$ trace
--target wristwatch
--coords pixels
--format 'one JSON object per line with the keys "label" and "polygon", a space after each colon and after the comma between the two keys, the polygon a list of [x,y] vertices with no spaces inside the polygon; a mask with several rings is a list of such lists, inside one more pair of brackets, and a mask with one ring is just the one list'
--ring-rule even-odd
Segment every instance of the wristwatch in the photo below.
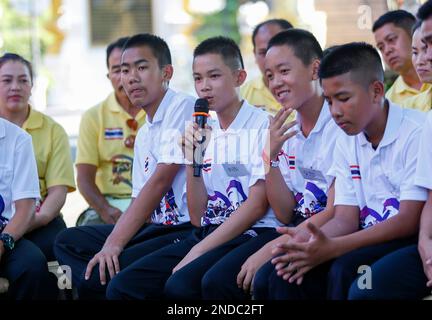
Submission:
{"label": "wristwatch", "polygon": [[270,160],[270,166],[273,168],[277,168],[279,167],[279,163],[280,163],[279,159],[275,160]]}
{"label": "wristwatch", "polygon": [[3,243],[3,245],[6,251],[10,251],[14,248],[15,244],[15,242],[12,236],[6,233],[1,233],[0,236],[0,241],[4,242]]}

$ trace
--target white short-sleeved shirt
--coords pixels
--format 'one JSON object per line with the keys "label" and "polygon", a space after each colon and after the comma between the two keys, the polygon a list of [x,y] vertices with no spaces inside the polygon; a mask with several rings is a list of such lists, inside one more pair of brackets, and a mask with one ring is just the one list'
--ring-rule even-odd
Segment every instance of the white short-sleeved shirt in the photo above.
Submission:
{"label": "white short-sleeved shirt", "polygon": [[299,133],[286,141],[279,155],[280,165],[280,170],[287,185],[294,195],[297,204],[294,210],[295,214],[307,219],[313,215],[325,209],[327,202],[327,193],[329,188],[333,181],[333,177],[327,174],[333,162],[333,155],[334,145],[337,137],[345,133],[336,125],[331,116],[328,104],[324,102],[319,116],[317,122],[307,138],[303,134],[299,124],[292,128]]}
{"label": "white short-sleeved shirt", "polygon": [[23,199],[40,199],[39,182],[35,158],[33,150],[31,136],[17,126],[1,118],[0,119],[0,230],[6,225],[15,214],[15,209],[14,202]]}
{"label": "white short-sleeved shirt", "polygon": [[415,185],[414,180],[421,129],[424,121],[424,113],[410,109],[403,109],[399,106],[389,102],[388,118],[383,138],[375,151],[363,133],[353,136],[344,135],[337,138],[334,156],[334,164],[328,174],[336,177],[335,188],[335,205],[343,205],[358,206],[360,210],[360,228],[367,228],[398,214],[400,201],[409,200],[425,201],[427,195],[424,189]]}
{"label": "white short-sleeved shirt", "polygon": [[432,190],[432,150],[431,146],[432,132],[432,111],[430,111],[427,116],[426,120],[424,124],[420,140],[419,147],[419,151],[416,171],[415,178],[415,184],[422,187],[427,189]]}
{"label": "white short-sleeved shirt", "polygon": [[[135,143],[132,179],[133,186],[132,193],[132,197],[136,197],[155,171],[158,164],[184,164],[184,158],[181,149],[178,145],[178,140],[184,133],[186,121],[190,121],[194,108],[194,103],[195,99],[191,96],[168,89],[155,114],[152,121],[147,117],[145,125],[139,129]],[[152,222],[157,224],[174,225],[184,223],[190,221],[186,201],[186,178],[185,167],[183,166],[178,172],[174,180],[171,188],[162,199],[159,207],[154,212],[151,218]]]}
{"label": "white short-sleeved shirt", "polygon": [[[212,119],[209,123],[212,128],[212,135],[204,155],[203,179],[208,193],[208,203],[206,212],[201,221],[203,226],[211,224],[221,224],[247,200],[250,187],[256,184],[258,180],[265,180],[265,174],[262,154],[268,130],[268,113],[255,107],[244,101],[235,119],[225,131],[221,129],[217,119]],[[273,211],[269,208],[264,217],[255,223],[252,227],[274,227],[279,225]]]}

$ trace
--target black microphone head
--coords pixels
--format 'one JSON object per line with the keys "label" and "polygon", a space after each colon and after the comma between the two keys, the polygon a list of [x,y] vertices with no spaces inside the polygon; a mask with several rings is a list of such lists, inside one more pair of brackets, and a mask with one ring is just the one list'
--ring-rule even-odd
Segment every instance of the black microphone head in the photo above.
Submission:
{"label": "black microphone head", "polygon": [[196,100],[194,110],[196,112],[201,112],[208,113],[209,111],[209,105],[207,100],[202,98],[200,98]]}

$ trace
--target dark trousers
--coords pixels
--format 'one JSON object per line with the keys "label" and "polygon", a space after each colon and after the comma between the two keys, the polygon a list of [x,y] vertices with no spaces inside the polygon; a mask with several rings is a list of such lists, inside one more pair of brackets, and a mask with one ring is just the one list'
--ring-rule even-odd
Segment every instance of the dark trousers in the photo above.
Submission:
{"label": "dark trousers", "polygon": [[56,299],[56,292],[46,286],[50,276],[48,270],[46,258],[40,249],[33,243],[26,239],[22,238],[16,242],[14,249],[9,252],[5,252],[2,256],[0,262],[0,276],[9,280],[9,288],[4,297],[16,300],[45,299]]}
{"label": "dark trousers", "polygon": [[361,289],[357,284],[357,280],[353,282],[350,289],[348,298],[354,300],[407,299],[421,299],[428,295],[432,295],[432,288],[428,288],[426,284],[428,280],[424,272],[422,262],[416,244],[399,249],[385,256],[374,263],[371,267],[372,281],[372,287],[369,289]]}
{"label": "dark trousers", "polygon": [[240,271],[243,264],[248,258],[263,247],[267,243],[277,238],[281,235],[274,229],[272,229],[262,233],[237,247],[224,256],[207,271],[204,276],[201,283],[202,289],[202,298],[206,300],[247,300],[251,299],[251,295],[249,293],[245,293],[242,288],[239,288],[237,284],[237,276]]}
{"label": "dark trousers", "polygon": [[[54,248],[54,252],[60,264],[70,266],[72,271],[72,285],[77,288],[78,296],[82,299],[105,299],[107,285],[100,285],[99,265],[95,266],[89,280],[84,279],[85,271],[88,263],[102,248],[107,238],[114,228],[114,225],[94,225],[70,228],[59,234],[56,240]],[[119,260],[121,271],[111,280],[107,269],[106,279],[111,282],[117,277],[122,275],[128,267],[141,258],[165,246],[179,241],[187,237],[190,233],[193,227],[189,222],[181,225],[170,226],[151,224],[144,225],[130,241],[120,255]]]}
{"label": "dark trousers", "polygon": [[[202,295],[201,288],[201,280],[204,275],[215,263],[229,252],[255,236],[248,232],[236,237],[230,241],[213,249],[194,260],[172,275],[172,270],[194,246],[217,228],[217,226],[207,226],[195,230],[184,240],[161,249],[144,257],[128,267],[123,274],[117,275],[109,285],[107,291],[107,297],[110,299],[159,299],[164,297],[170,299],[201,299]],[[268,228],[254,228],[255,235],[268,230]]]}
{"label": "dark trousers", "polygon": [[325,263],[316,267],[305,274],[302,284],[298,285],[294,283],[290,284],[277,275],[273,265],[269,262],[261,268],[258,272],[254,282],[254,295],[256,299],[285,300],[321,299],[338,300],[342,300],[347,299],[349,290],[352,283],[359,275],[358,271],[360,266],[364,265],[369,266],[376,261],[386,255],[400,248],[417,242],[416,238],[403,239],[391,241],[381,244],[366,247],[355,250],[343,255],[336,259]]}
{"label": "dark trousers", "polygon": [[57,236],[60,232],[66,229],[66,225],[62,217],[58,216],[45,226],[39,228],[32,231],[24,235],[24,237],[32,242],[37,246],[38,246],[45,256],[47,261],[52,261],[56,260],[53,250],[54,243]]}

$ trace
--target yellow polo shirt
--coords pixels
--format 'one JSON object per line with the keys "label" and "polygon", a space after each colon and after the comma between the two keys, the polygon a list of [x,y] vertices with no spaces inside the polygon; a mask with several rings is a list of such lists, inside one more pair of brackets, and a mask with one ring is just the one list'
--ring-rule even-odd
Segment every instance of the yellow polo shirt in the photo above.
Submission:
{"label": "yellow polo shirt", "polygon": [[399,105],[403,107],[416,109],[422,111],[426,112],[432,109],[432,84],[423,84],[419,91],[413,88],[408,86],[399,75],[393,84],[386,93],[386,98]]}
{"label": "yellow polo shirt", "polygon": [[48,116],[30,107],[30,111],[29,116],[22,126],[32,137],[32,141],[36,160],[39,179],[39,184],[42,200],[46,197],[48,188],[54,186],[63,185],[68,187],[68,192],[75,191],[75,185],[71,152],[68,137],[63,127]]}
{"label": "yellow polo shirt", "polygon": [[[137,135],[137,130],[135,131],[128,127],[126,121],[132,118],[119,104],[116,99],[115,94],[111,93],[106,99],[99,104],[91,108],[84,113],[81,120],[77,145],[77,155],[76,164],[89,164],[97,166],[96,183],[102,194],[122,198],[130,197],[132,190],[132,178],[131,178],[133,158],[133,149],[125,146],[124,141],[130,134]],[[145,113],[142,109],[135,118],[141,128],[145,121]]]}

